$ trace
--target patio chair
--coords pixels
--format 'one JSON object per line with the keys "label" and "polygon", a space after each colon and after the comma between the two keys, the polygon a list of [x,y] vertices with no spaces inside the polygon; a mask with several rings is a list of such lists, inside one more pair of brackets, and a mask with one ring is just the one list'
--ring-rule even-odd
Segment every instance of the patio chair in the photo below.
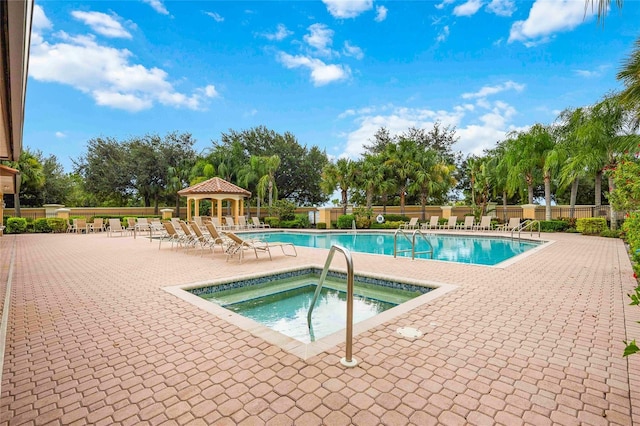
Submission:
{"label": "patio chair", "polygon": [[174,242],[179,247],[181,246],[185,238],[185,235],[177,231],[172,222],[162,222],[165,229],[166,233],[160,236],[159,241],[159,250],[163,241],[171,242],[171,248],[173,249]]}
{"label": "patio chair", "polygon": [[240,229],[248,229],[253,225],[251,225],[248,223],[247,222],[245,216],[239,216],[238,219],[238,223],[237,228]]}
{"label": "patio chair", "polygon": [[[227,257],[227,262],[230,257],[237,255],[241,264],[245,249],[253,250],[255,254],[256,258],[258,258],[258,251],[269,253],[270,260],[272,260],[271,252],[271,248],[276,247],[280,247],[285,256],[297,257],[297,252],[293,243],[272,242],[253,240],[246,240],[241,238],[232,232],[226,234],[234,242],[226,248]],[[290,246],[293,250],[293,254],[288,254],[283,247]]]}
{"label": "patio chair", "polygon": [[270,224],[267,224],[263,222],[260,222],[259,218],[257,217],[252,217],[252,221],[255,228],[270,228]]}
{"label": "patio chair", "polygon": [[465,218],[464,223],[457,226],[457,229],[466,230],[471,230],[474,228],[475,222],[475,217],[473,216],[465,216]]}
{"label": "patio chair", "polygon": [[520,218],[518,217],[514,217],[510,218],[508,223],[496,226],[496,230],[501,231],[512,231],[512,230],[517,228],[520,224]]}
{"label": "patio chair", "polygon": [[232,216],[225,216],[225,222],[227,229],[234,230],[238,229],[237,228],[237,227]]}
{"label": "patio chair", "polygon": [[123,228],[120,219],[115,218],[111,218],[110,220],[109,218],[109,226],[107,230],[107,234],[109,238],[114,233],[120,233],[121,236],[126,235],[129,231],[125,228]]}
{"label": "patio chair", "polygon": [[482,216],[481,219],[480,224],[475,225],[475,230],[491,230],[491,216]]}
{"label": "patio chair", "polygon": [[439,229],[455,229],[457,225],[457,216],[450,216],[447,223],[442,225],[439,225]]}
{"label": "patio chair", "polygon": [[195,243],[200,245],[201,251],[201,257],[203,253],[206,245],[211,249],[215,244],[212,240],[212,238],[209,234],[205,234],[200,227],[195,221],[190,224],[191,229],[195,235],[196,241]]}
{"label": "patio chair", "polygon": [[217,216],[213,216],[212,218],[211,216],[211,223],[215,225],[216,228],[221,230],[225,228],[224,225],[221,224],[220,221]]}
{"label": "patio chair", "polygon": [[399,227],[399,229],[415,229],[418,224],[419,217],[412,217],[409,222],[402,223]]}
{"label": "patio chair", "polygon": [[86,219],[73,219],[73,225],[74,229],[73,232],[78,233],[87,233],[87,226]]}
{"label": "patio chair", "polygon": [[213,250],[215,253],[215,245],[219,245],[224,253],[227,246],[232,243],[232,240],[225,235],[218,232],[217,228],[213,222],[208,222],[204,224],[210,236],[210,244],[212,244]]}
{"label": "patio chair", "polygon": [[127,225],[126,229],[130,232],[129,233],[133,234],[136,228],[136,219],[132,217],[128,217],[127,220]]}
{"label": "patio chair", "polygon": [[193,232],[189,225],[185,222],[181,221],[180,224],[183,235],[184,235],[183,240],[183,244],[190,246],[202,245],[203,243],[201,239]]}
{"label": "patio chair", "polygon": [[87,224],[88,228],[90,232],[100,232],[104,231],[104,227],[105,227],[103,218],[94,218],[94,219],[93,223],[91,223]]}
{"label": "patio chair", "polygon": [[135,224],[135,229],[137,232],[144,231],[149,231],[149,223],[147,218],[137,218],[137,220]]}
{"label": "patio chair", "polygon": [[434,215],[432,217],[431,215],[429,222],[426,222],[421,225],[421,229],[438,229],[439,217]]}

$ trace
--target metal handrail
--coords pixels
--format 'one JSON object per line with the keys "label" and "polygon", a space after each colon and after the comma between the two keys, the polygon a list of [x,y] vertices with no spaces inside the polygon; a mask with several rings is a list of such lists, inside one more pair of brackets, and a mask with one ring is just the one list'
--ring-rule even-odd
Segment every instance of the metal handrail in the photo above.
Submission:
{"label": "metal handrail", "polygon": [[[398,229],[394,234],[394,258],[396,258],[398,253],[411,252],[411,257],[413,261],[416,254],[424,254],[429,253],[431,258],[433,258],[433,247],[431,243],[422,232],[418,227],[417,229],[413,230],[411,239],[407,236],[403,229]],[[411,245],[410,249],[401,250],[397,250],[397,239],[398,233],[404,236]],[[430,250],[415,252],[416,240],[416,234],[419,234],[424,241],[428,244]]]}
{"label": "metal handrail", "polygon": [[517,227],[511,230],[511,238],[512,240],[514,236],[514,232],[518,231],[518,238],[520,241],[521,237],[521,232],[526,229],[530,228],[531,235],[533,236],[534,231],[533,227],[537,224],[538,228],[538,237],[540,237],[541,231],[541,225],[540,221],[536,220],[527,219]]}
{"label": "metal handrail", "polygon": [[339,245],[332,245],[312,300],[308,312],[307,318],[309,331],[311,328],[311,315],[328,272],[331,262],[336,251],[342,252],[345,257],[347,265],[347,306],[346,329],[346,356],[340,360],[341,364],[348,367],[353,367],[357,364],[357,360],[352,357],[353,323],[353,289],[354,283],[353,262],[351,254],[349,250]]}

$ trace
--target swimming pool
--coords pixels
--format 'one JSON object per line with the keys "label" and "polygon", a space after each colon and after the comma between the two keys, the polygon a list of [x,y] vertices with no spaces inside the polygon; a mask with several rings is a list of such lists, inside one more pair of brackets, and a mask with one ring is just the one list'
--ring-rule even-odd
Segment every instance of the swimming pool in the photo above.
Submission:
{"label": "swimming pool", "polygon": [[[331,272],[326,279],[312,315],[311,328],[308,327],[307,314],[320,277],[320,269],[299,270],[297,274],[282,274],[269,275],[260,283],[241,281],[225,286],[213,286],[198,290],[199,296],[231,311],[240,314],[276,331],[305,343],[309,343],[343,329],[346,322],[346,277],[344,273]],[[356,275],[354,279],[354,302],[353,315],[354,323],[364,321],[416,297],[431,291],[432,287],[404,284],[394,281],[369,279]]]}
{"label": "swimming pool", "polygon": [[[540,246],[541,242],[520,240],[495,237],[486,237],[458,235],[430,234],[424,233],[433,248],[433,258],[426,253],[416,254],[416,258],[427,259],[432,259],[470,264],[487,265],[496,265],[502,262],[536,247]],[[297,246],[330,249],[332,245],[338,244],[354,252],[388,255],[393,255],[394,245],[394,235],[389,233],[319,233],[280,231],[253,232],[242,235],[259,238],[264,241],[292,243]],[[397,240],[398,256],[411,257],[409,241],[399,235]],[[422,252],[430,250],[429,244],[417,236],[416,252]]]}

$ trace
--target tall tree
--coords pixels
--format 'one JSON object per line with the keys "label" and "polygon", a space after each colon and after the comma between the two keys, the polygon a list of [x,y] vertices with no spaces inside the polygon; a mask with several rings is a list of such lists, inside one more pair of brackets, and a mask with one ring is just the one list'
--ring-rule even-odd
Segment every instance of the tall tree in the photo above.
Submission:
{"label": "tall tree", "polygon": [[397,184],[397,188],[400,199],[400,210],[403,215],[405,211],[405,202],[408,188],[419,166],[415,159],[418,152],[418,147],[415,141],[410,139],[401,138],[398,142],[388,145],[386,151],[387,159],[384,163],[391,168],[395,176],[395,180]]}
{"label": "tall tree", "polygon": [[346,214],[348,202],[348,190],[353,187],[355,182],[355,171],[353,162],[346,158],[340,158],[334,163],[329,163],[322,169],[322,184],[325,192],[330,193],[337,189],[341,192],[341,203],[343,210],[343,214]]}
{"label": "tall tree", "polygon": [[41,154],[32,152],[26,148],[22,152],[17,162],[10,163],[10,166],[16,168],[19,172],[16,177],[16,192],[14,196],[14,204],[16,216],[21,217],[21,197],[23,197],[27,205],[34,206],[38,203],[37,197],[45,183],[45,176],[43,170],[43,165],[41,161]]}
{"label": "tall tree", "polygon": [[257,185],[258,191],[263,194],[266,190],[268,194],[268,204],[270,211],[272,207],[274,196],[277,200],[278,194],[278,189],[276,183],[275,176],[276,172],[280,166],[281,162],[280,158],[276,154],[268,157],[263,157],[263,166],[261,171],[263,174],[259,179]]}

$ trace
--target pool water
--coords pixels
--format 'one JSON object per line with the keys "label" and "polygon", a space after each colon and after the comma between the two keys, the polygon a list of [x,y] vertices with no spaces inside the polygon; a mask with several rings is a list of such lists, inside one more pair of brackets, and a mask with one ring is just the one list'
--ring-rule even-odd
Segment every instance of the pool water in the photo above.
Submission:
{"label": "pool water", "polygon": [[[433,249],[433,257],[426,253],[416,254],[416,258],[441,260],[461,263],[485,265],[496,265],[515,256],[540,245],[540,242],[503,238],[454,235],[430,234],[424,233]],[[394,247],[394,235],[387,233],[322,233],[286,232],[252,232],[243,235],[259,238],[264,241],[275,241],[291,243],[297,246],[330,249],[332,245],[338,244],[354,252],[388,255],[393,255]],[[397,248],[399,252],[398,256],[411,257],[409,240],[399,235],[397,241]],[[418,234],[415,252],[430,251],[430,246]]]}
{"label": "pool water", "polygon": [[[307,322],[307,315],[319,278],[319,274],[309,274],[302,276],[275,280],[259,284],[201,294],[200,296],[221,306],[304,343],[309,343],[345,328],[346,320],[346,279],[328,276],[313,311],[310,331]],[[363,321],[431,290],[427,287],[410,286],[406,289],[383,286],[361,282],[356,279],[354,281],[354,323]]]}

